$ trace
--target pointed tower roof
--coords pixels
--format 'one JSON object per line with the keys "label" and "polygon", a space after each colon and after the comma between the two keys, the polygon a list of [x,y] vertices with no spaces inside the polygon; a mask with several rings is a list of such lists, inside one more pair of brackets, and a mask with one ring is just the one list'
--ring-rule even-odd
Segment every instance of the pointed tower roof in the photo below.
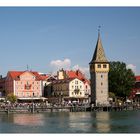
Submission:
{"label": "pointed tower roof", "polygon": [[90,63],[91,64],[97,62],[108,62],[106,57],[105,54],[104,49],[103,49],[100,35],[100,33],[98,30],[98,38],[96,46],[93,57]]}

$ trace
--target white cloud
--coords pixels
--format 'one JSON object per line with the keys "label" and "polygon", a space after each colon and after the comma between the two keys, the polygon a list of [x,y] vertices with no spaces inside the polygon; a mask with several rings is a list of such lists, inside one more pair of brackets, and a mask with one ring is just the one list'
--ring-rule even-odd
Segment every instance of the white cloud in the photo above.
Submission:
{"label": "white cloud", "polygon": [[[70,70],[71,68],[71,60],[67,58],[63,60],[52,60],[50,63],[51,68],[52,66],[52,72],[56,72],[58,70],[63,68],[65,70]],[[72,68],[72,70],[78,70],[78,69],[84,74],[85,74],[86,77],[89,78],[89,67],[82,67],[77,64],[78,65],[74,65]]]}
{"label": "white cloud", "polygon": [[84,75],[85,73],[85,76],[89,78],[89,67],[82,67],[78,65],[74,65],[76,66],[73,66],[73,70],[78,70],[79,69]]}
{"label": "white cloud", "polygon": [[136,66],[132,64],[128,64],[127,67],[129,69],[131,69],[135,74],[136,72]]}
{"label": "white cloud", "polygon": [[54,60],[50,62],[50,64],[53,69],[54,70],[58,70],[63,68],[64,69],[70,69],[71,64],[71,60],[67,58],[63,60]]}

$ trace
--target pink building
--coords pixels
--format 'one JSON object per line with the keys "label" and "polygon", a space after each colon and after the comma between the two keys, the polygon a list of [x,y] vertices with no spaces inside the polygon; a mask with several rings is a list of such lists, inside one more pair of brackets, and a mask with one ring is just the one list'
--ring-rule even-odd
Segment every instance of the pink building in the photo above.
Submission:
{"label": "pink building", "polygon": [[42,97],[42,89],[43,91],[42,83],[42,79],[40,75],[39,76],[38,72],[28,71],[9,71],[7,74],[6,81],[5,79],[5,84],[6,94],[10,94],[12,93],[18,97],[18,99],[31,98],[29,97],[35,98],[35,97],[37,98]]}

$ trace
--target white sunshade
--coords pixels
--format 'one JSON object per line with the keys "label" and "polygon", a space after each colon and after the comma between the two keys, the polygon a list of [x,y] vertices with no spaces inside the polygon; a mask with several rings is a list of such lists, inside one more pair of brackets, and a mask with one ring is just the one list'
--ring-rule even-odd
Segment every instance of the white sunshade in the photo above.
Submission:
{"label": "white sunshade", "polygon": [[128,99],[125,101],[128,102],[128,103],[132,101]]}

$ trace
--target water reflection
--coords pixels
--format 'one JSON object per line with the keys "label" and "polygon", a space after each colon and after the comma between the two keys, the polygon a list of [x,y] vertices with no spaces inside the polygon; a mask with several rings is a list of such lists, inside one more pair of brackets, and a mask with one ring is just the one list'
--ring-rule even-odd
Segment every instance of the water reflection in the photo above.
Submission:
{"label": "water reflection", "polygon": [[74,130],[72,131],[76,133],[80,132],[84,132],[82,133],[89,132],[91,131],[91,124],[89,123],[91,120],[91,113],[86,112],[88,113],[82,112],[78,112],[74,113],[76,112],[72,112],[70,113],[69,114],[69,118],[68,122],[70,130]]}
{"label": "water reflection", "polygon": [[44,115],[42,114],[14,114],[13,117],[13,123],[20,125],[29,126],[43,126],[44,122],[43,119],[44,121]]}
{"label": "water reflection", "polygon": [[36,114],[0,114],[0,133],[128,133],[139,133],[140,131],[140,122],[139,120],[140,112],[138,109],[138,111],[110,112],[55,112]]}
{"label": "water reflection", "polygon": [[96,112],[96,116],[95,114],[96,118],[96,126],[97,132],[103,133],[104,132],[105,133],[110,132],[110,128],[111,130],[110,125],[110,113],[108,112]]}

